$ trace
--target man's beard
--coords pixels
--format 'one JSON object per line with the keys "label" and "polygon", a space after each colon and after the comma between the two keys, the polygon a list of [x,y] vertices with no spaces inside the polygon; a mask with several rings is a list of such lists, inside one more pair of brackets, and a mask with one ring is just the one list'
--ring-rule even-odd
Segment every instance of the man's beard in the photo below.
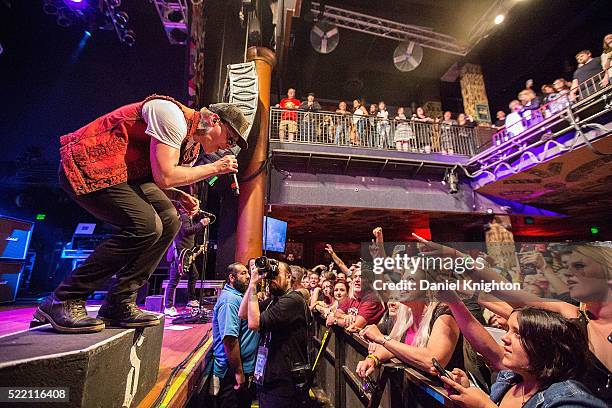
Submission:
{"label": "man's beard", "polygon": [[234,289],[235,289],[242,293],[245,293],[247,288],[247,284],[244,283],[237,279],[236,279],[233,284]]}
{"label": "man's beard", "polygon": [[281,288],[275,283],[271,283],[269,286],[270,293],[275,296],[281,296],[285,294],[286,292],[286,290]]}

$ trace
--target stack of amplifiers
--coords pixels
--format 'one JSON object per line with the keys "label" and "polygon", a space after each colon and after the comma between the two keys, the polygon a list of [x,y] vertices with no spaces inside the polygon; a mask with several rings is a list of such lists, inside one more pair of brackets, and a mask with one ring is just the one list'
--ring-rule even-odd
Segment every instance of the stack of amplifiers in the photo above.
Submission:
{"label": "stack of amplifiers", "polygon": [[0,303],[14,302],[20,282],[25,263],[33,229],[33,222],[13,218],[0,215]]}

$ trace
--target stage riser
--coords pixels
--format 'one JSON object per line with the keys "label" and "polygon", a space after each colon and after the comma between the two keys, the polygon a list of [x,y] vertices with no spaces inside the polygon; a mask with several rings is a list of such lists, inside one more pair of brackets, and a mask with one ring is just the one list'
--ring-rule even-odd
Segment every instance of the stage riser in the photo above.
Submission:
{"label": "stage riser", "polygon": [[[107,329],[101,333],[83,335],[73,334],[56,334],[45,328],[40,328],[22,333],[0,338],[0,370],[0,386],[35,387],[70,387],[70,403],[53,404],[45,403],[28,405],[46,407],[55,405],[65,407],[135,407],[145,396],[156,382],[163,334],[163,321],[161,325],[140,330]],[[9,350],[30,347],[30,356],[20,354],[14,357],[22,361],[11,360]]]}

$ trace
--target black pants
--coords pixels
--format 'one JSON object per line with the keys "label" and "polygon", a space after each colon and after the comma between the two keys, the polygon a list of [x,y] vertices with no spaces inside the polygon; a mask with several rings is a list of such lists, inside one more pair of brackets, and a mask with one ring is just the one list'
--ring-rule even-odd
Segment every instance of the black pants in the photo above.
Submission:
{"label": "black pants", "polygon": [[65,176],[64,172],[60,170],[60,184],[79,205],[97,218],[119,228],[119,232],[98,246],[85,262],[60,284],[54,293],[59,300],[76,299],[85,299],[111,277],[116,276],[107,294],[106,301],[110,303],[127,303],[135,301],[138,289],[144,285],[159,263],[180,228],[180,222],[175,207],[159,187],[152,182],[132,183],[124,183],[83,195],[75,195]]}
{"label": "black pants", "polygon": [[[175,259],[170,266],[169,281],[165,295],[165,307],[168,308],[174,306],[174,300],[176,288],[181,278],[178,268],[178,260]],[[197,299],[195,285],[198,278],[196,267],[192,263],[187,274],[188,282],[188,297],[190,301]]]}
{"label": "black pants", "polygon": [[233,389],[236,384],[234,373],[229,368],[225,376],[221,381],[219,391],[217,395],[217,401],[216,408],[250,408],[255,395],[253,383],[249,388],[246,384],[238,390]]}

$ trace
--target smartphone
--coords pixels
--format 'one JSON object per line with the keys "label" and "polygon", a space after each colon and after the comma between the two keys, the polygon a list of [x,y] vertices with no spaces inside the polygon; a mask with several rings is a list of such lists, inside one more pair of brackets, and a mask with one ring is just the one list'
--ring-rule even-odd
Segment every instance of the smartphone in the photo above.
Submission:
{"label": "smartphone", "polygon": [[536,245],[530,244],[522,244],[520,251],[518,255],[519,259],[519,265],[523,276],[529,275],[533,275],[537,273],[537,271],[534,264],[529,263],[525,263],[521,261],[521,254],[526,254],[536,252]]}
{"label": "smartphone", "polygon": [[439,374],[439,375],[444,376],[454,381],[454,380],[449,374],[441,365],[435,358],[432,358],[432,364],[433,366]]}

